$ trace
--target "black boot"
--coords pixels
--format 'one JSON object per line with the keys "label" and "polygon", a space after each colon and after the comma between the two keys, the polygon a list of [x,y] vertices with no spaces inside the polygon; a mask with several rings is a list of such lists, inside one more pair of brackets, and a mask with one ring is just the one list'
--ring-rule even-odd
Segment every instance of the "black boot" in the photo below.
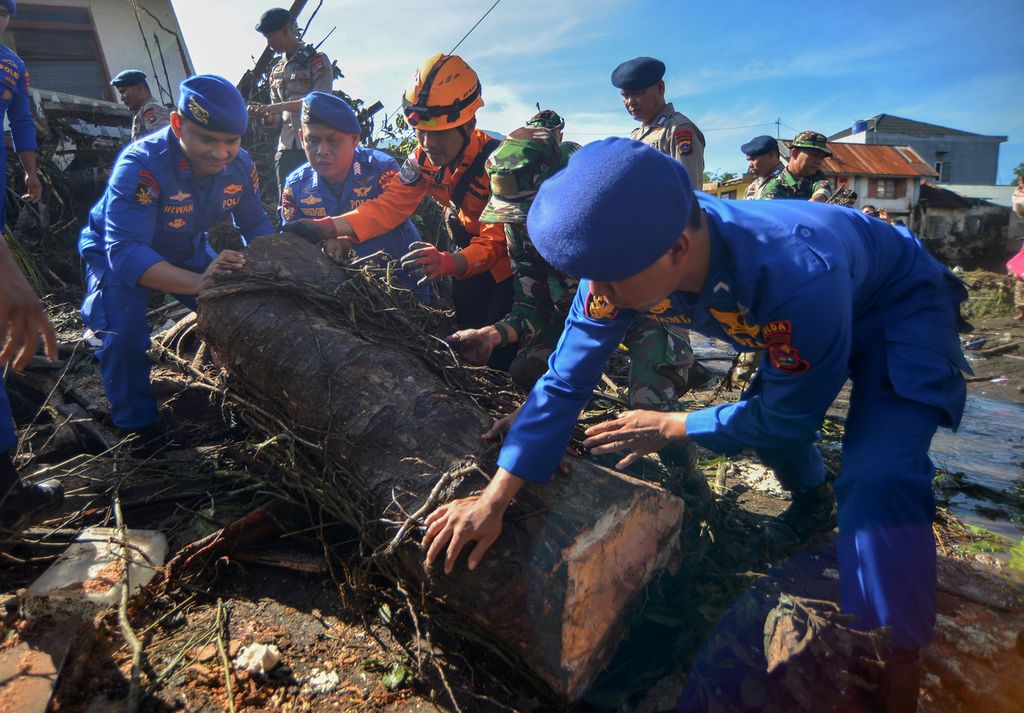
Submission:
{"label": "black boot", "polygon": [[0,502],[0,528],[10,531],[19,532],[38,522],[45,520],[57,513],[63,501],[64,490],[57,480],[49,480],[39,484],[28,484],[18,481]]}
{"label": "black boot", "polygon": [[887,713],[916,713],[923,667],[920,650],[895,648],[883,656],[883,666],[877,694],[877,710]]}
{"label": "black boot", "polygon": [[797,550],[814,536],[832,530],[836,524],[836,500],[831,484],[826,481],[817,486],[794,493],[792,501],[788,508],[765,527],[764,538],[768,552],[773,556],[785,554]]}

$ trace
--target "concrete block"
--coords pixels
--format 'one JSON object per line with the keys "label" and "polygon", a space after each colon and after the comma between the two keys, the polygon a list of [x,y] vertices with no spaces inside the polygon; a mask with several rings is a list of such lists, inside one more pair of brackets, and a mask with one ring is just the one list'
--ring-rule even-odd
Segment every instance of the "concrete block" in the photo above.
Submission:
{"label": "concrete block", "polygon": [[27,590],[24,604],[31,610],[33,601],[63,602],[75,609],[80,603],[83,609],[100,608],[117,605],[121,596],[121,586],[125,565],[129,566],[128,575],[129,595],[133,594],[148,583],[165,560],[168,544],[162,532],[146,530],[127,530],[128,547],[126,553],[116,528],[92,527],[85,530],[68,548]]}

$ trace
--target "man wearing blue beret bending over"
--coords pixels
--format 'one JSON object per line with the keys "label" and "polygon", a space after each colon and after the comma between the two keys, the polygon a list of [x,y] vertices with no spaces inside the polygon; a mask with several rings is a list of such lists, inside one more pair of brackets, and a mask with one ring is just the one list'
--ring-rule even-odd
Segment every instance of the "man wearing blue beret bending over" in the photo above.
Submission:
{"label": "man wearing blue beret bending over", "polygon": [[180,83],[178,108],[171,115],[171,126],[131,144],[117,159],[105,193],[91,211],[78,246],[85,265],[87,293],[81,309],[85,323],[104,343],[97,352],[106,393],[111,403],[113,424],[123,429],[145,433],[157,420],[157,404],[149,382],[151,364],[147,352],[150,341],[145,309],[152,289],[170,293],[194,310],[196,297],[206,274],[237,269],[245,263],[239,251],[225,250],[217,256],[208,243],[206,229],[230,216],[245,239],[275,232],[260,202],[258,176],[249,155],[239,146],[248,121],[245,102],[232,84],[216,75],[197,75]]}
{"label": "man wearing blue beret bending over", "polygon": [[920,671],[919,651],[930,642],[935,616],[935,549],[931,526],[934,512],[928,447],[938,425],[957,427],[964,407],[966,363],[959,348],[957,304],[967,297],[963,286],[914,239],[853,210],[804,202],[725,202],[693,191],[683,166],[637,142],[610,138],[580,149],[564,170],[543,184],[528,218],[528,228],[541,255],[555,268],[583,279],[549,369],[533,389],[502,447],[497,474],[480,495],[447,503],[430,514],[423,543],[430,563],[446,548],[445,571],[450,571],[466,543],[477,541],[467,560],[473,569],[500,533],[503,512],[523,484],[547,482],[557,467],[577,417],[599,379],[606,360],[638,313],[681,319],[694,331],[767,354],[761,377],[739,402],[685,413],[630,411],[588,430],[586,444],[596,453],[627,451],[620,468],[670,442],[691,439],[711,450],[730,454],[751,447],[792,491],[815,487],[824,477],[823,461],[813,442],[827,409],[848,377],[853,385],[843,445],[843,469],[836,483],[839,528],[838,543],[842,605],[862,629],[890,626],[894,643],[879,692],[881,710],[915,711]]}
{"label": "man wearing blue beret bending over", "polygon": [[[287,177],[283,186],[280,209],[282,220],[287,223],[304,219],[315,219],[344,214],[385,192],[392,178],[398,174],[399,166],[396,160],[384,152],[361,146],[361,127],[354,111],[342,98],[316,90],[302,99],[300,138],[307,160]],[[332,244],[346,243],[345,250],[336,253],[337,259],[351,249],[359,258],[382,250],[397,263],[421,237],[408,217],[392,229],[374,238],[355,244],[345,238],[328,242]],[[430,296],[430,286],[416,287],[417,278],[401,269],[397,274],[403,283],[425,300]],[[333,251],[333,244],[324,248]]]}

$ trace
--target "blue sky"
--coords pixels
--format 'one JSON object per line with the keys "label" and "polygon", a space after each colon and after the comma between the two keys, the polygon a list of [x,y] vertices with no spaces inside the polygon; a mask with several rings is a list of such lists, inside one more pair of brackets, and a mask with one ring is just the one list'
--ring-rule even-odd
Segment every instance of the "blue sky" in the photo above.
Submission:
{"label": "blue sky", "polygon": [[[982,0],[978,2],[900,0],[835,3],[694,2],[625,0],[503,0],[457,51],[480,73],[486,105],[479,115],[479,126],[504,133],[522,124],[535,110],[535,102],[558,111],[567,119],[566,137],[581,142],[627,133],[634,127],[608,77],[618,62],[643,54],[665,61],[668,98],[706,132],[706,169],[742,171],[746,166],[738,147],[755,134],[775,132],[774,120],[781,118],[783,139],[805,128],[833,134],[861,118],[886,113],[983,134],[1008,136],[1001,148],[998,183],[1010,183],[1013,167],[1024,160],[1024,0]],[[344,0],[326,0],[306,38],[316,44],[336,25],[337,29],[322,47],[346,74],[335,86],[369,102],[380,98],[389,112],[395,109],[408,76],[420,61],[434,52],[450,50],[494,0],[380,0],[374,4]],[[196,70],[222,74],[236,80],[263,49],[262,37],[252,29],[264,7],[248,0],[173,0]],[[300,24],[317,2],[311,0]]]}

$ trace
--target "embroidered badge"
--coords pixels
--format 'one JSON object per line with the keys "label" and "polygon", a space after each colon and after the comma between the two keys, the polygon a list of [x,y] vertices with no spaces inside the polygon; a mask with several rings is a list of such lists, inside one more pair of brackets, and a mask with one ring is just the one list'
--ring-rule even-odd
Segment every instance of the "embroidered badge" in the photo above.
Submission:
{"label": "embroidered badge", "polygon": [[322,202],[321,198],[315,195],[311,194],[299,200],[298,202],[305,205],[314,205],[318,204]]}
{"label": "embroidered badge", "polygon": [[759,325],[748,323],[745,318],[745,311],[726,311],[708,308],[708,313],[720,324],[727,336],[738,344],[753,348],[764,348],[759,339],[761,331]]}
{"label": "embroidered badge", "polygon": [[198,103],[194,96],[189,96],[188,107],[189,112],[196,121],[203,125],[208,124],[209,118],[209,112]]}
{"label": "embroidered badge", "polygon": [[227,198],[222,201],[222,210],[229,210],[233,208],[239,204],[241,199],[240,197],[230,197],[232,198]]}
{"label": "embroidered badge", "polygon": [[322,54],[318,54],[311,59],[310,63],[310,67],[313,72],[319,72],[323,70],[325,66],[325,62]]}
{"label": "embroidered badge", "polygon": [[657,128],[659,128],[665,125],[668,119],[668,115],[662,117],[653,125]]}
{"label": "embroidered badge", "polygon": [[236,195],[243,190],[242,185],[233,183],[228,185],[224,189],[224,194],[229,196]]}
{"label": "embroidered badge", "polygon": [[810,367],[810,363],[799,356],[797,349],[792,344],[793,329],[790,320],[779,320],[770,322],[765,325],[763,333],[771,363],[779,370],[787,373],[797,375],[806,372]]}
{"label": "embroidered badge", "polygon": [[394,176],[398,175],[398,171],[392,169],[388,169],[380,174],[379,180],[379,184],[382,189],[385,188]]}
{"label": "embroidered badge", "polygon": [[675,131],[674,138],[677,144],[679,154],[688,155],[693,153],[693,133],[692,131],[680,129]]}
{"label": "embroidered badge", "polygon": [[400,182],[405,185],[414,185],[421,179],[422,175],[420,167],[414,156],[410,156],[405,162],[402,167],[399,176]]}
{"label": "embroidered badge", "polygon": [[286,222],[292,221],[295,213],[295,206],[289,203],[283,202],[281,208],[283,217]]}
{"label": "embroidered badge", "polygon": [[174,229],[179,229],[185,226],[187,222],[184,218],[177,218],[167,223],[167,227]]}
{"label": "embroidered badge", "polygon": [[655,315],[659,315],[671,308],[671,300],[667,298],[662,301],[653,307],[648,310],[648,312]]}
{"label": "embroidered badge", "polygon": [[168,197],[169,200],[179,202],[183,201],[189,198],[191,198],[191,194],[183,191],[179,190],[179,192]]}
{"label": "embroidered badge", "polygon": [[373,187],[372,185],[368,185],[364,186],[353,186],[353,192],[357,197],[364,198],[368,196]]}
{"label": "embroidered badge", "polygon": [[140,169],[138,182],[134,194],[137,203],[141,205],[152,205],[159,197],[160,191],[159,186],[154,176],[148,171]]}
{"label": "embroidered badge", "polygon": [[155,110],[152,106],[143,112],[143,118],[146,123],[153,123],[156,117]]}
{"label": "embroidered badge", "polygon": [[361,166],[360,162],[356,161],[353,165],[353,174],[357,177],[361,176],[362,171],[361,170]]}
{"label": "embroidered badge", "polygon": [[617,316],[619,309],[608,302],[607,298],[596,295],[590,292],[587,297],[585,308],[585,313],[587,317],[596,320],[603,320],[612,319]]}

